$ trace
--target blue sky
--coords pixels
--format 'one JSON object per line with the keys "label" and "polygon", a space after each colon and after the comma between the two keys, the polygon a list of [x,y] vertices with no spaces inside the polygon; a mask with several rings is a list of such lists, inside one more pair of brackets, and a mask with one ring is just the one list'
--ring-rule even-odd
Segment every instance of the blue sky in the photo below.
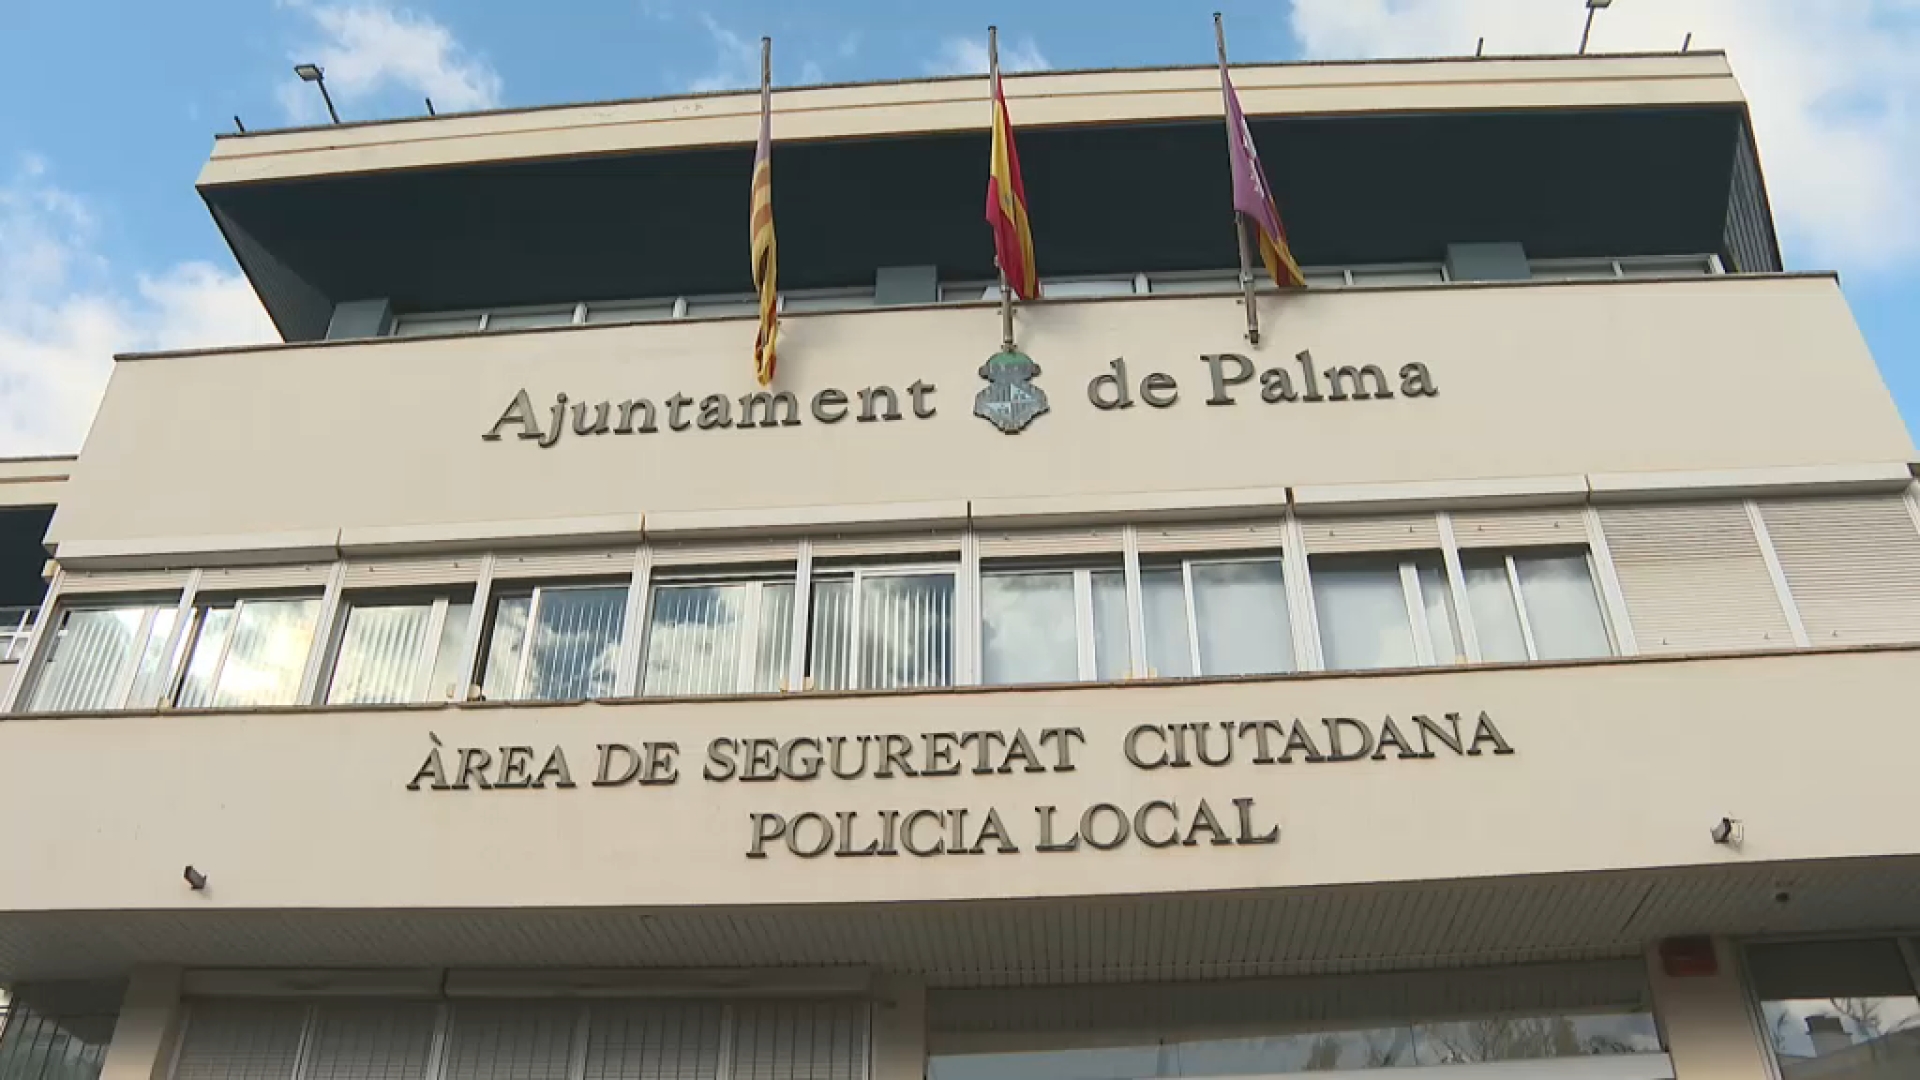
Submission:
{"label": "blue sky", "polygon": [[[1579,39],[1581,0],[1219,0],[1217,6],[1171,0],[1061,0],[940,4],[876,0],[586,0],[541,4],[500,0],[8,0],[0,16],[0,454],[76,450],[115,351],[270,339],[271,332],[191,185],[217,131],[232,130],[234,114],[256,129],[323,119],[317,96],[289,73],[296,58],[324,63],[341,113],[350,120],[420,114],[427,95],[444,111],[642,96],[748,85],[757,78],[756,38],[774,36],[776,84],[859,81],[969,70],[980,62],[985,24],[997,21],[1009,65],[1068,68],[1208,62],[1213,54],[1208,11],[1224,9],[1236,61],[1464,54],[1485,34],[1489,53],[1568,51]],[[1836,269],[1903,413],[1920,416],[1920,140],[1920,0],[1618,0],[1596,22],[1595,50],[1673,49],[1691,31],[1697,48],[1727,48],[1750,100],[1790,269]]]}

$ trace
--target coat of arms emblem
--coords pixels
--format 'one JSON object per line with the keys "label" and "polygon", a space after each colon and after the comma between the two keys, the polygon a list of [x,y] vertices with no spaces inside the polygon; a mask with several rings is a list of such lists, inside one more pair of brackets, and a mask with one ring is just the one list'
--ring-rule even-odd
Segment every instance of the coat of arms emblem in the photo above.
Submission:
{"label": "coat of arms emblem", "polygon": [[1048,411],[1049,405],[1045,392],[1031,382],[1043,369],[1023,353],[1007,350],[993,355],[979,370],[979,375],[989,383],[976,394],[974,412],[1005,433],[1012,434],[1021,431],[1034,419]]}

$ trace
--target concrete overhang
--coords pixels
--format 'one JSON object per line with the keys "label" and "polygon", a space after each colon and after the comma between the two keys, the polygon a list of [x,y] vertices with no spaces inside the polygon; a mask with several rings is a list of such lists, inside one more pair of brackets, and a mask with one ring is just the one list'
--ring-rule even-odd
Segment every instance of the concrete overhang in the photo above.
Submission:
{"label": "concrete overhang", "polygon": [[[334,303],[382,297],[403,311],[748,291],[751,281],[741,238],[759,96],[730,93],[393,121],[220,137],[199,181],[201,194],[287,339],[322,337]],[[1298,257],[1309,266],[1441,260],[1450,242],[1519,241],[1537,258],[1726,252],[1735,196],[1747,191],[1744,270],[1780,269],[1755,166],[1745,189],[1737,162],[1753,160],[1744,100],[1723,54],[1265,65],[1235,71]],[[1199,68],[1020,75],[1008,78],[1042,273],[1049,276],[1218,269],[1236,262],[1217,71]],[[877,266],[934,265],[944,280],[990,279],[994,272],[980,208],[988,148],[984,79],[961,78],[778,91],[774,98],[782,288],[870,286]]]}

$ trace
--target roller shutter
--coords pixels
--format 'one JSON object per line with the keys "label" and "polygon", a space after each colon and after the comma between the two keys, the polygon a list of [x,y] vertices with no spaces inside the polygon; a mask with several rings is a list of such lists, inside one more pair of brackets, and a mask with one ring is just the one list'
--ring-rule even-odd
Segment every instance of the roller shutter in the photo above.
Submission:
{"label": "roller shutter", "polygon": [[1683,653],[1790,647],[1794,641],[1744,505],[1736,501],[1698,504],[1603,508],[1602,524],[1639,649],[1644,653]]}
{"label": "roller shutter", "polygon": [[502,554],[496,557],[494,576],[495,581],[508,581],[555,578],[590,578],[611,579],[630,578],[635,564],[634,548],[588,548],[582,549],[541,552]]}
{"label": "roller shutter", "polygon": [[1504,548],[1553,546],[1587,546],[1589,541],[1582,507],[1564,507],[1505,511],[1478,511],[1457,513],[1451,516],[1456,544],[1462,549],[1495,547]]}
{"label": "roller shutter", "polygon": [[1142,553],[1189,553],[1263,550],[1277,552],[1284,544],[1284,524],[1277,520],[1226,522],[1189,525],[1152,525],[1139,527],[1136,532],[1138,547]]}
{"label": "roller shutter", "polygon": [[1437,519],[1433,513],[1349,518],[1301,518],[1301,525],[1307,550],[1311,554],[1350,552],[1402,552],[1437,549],[1440,545]]}
{"label": "roller shutter", "polygon": [[1762,503],[1762,516],[1811,645],[1831,645],[1920,641],[1920,534],[1902,496],[1808,499]]}
{"label": "roller shutter", "polygon": [[977,532],[977,551],[980,559],[1042,558],[1087,555],[1115,554],[1123,549],[1123,532],[1119,527],[1074,529],[984,530]]}

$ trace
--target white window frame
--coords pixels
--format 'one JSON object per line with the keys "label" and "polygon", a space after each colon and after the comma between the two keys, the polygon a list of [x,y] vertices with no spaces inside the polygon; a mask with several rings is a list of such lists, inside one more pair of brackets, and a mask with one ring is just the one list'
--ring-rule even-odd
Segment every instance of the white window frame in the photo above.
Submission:
{"label": "white window frame", "polygon": [[[118,676],[101,711],[135,710],[145,706],[130,699],[154,620],[162,610],[173,610],[176,621],[164,646],[163,670],[172,671],[176,638],[180,632],[178,603],[164,594],[146,594],[152,599],[141,600],[141,593],[117,596],[110,594],[81,596],[46,609],[52,615],[40,618],[29,632],[38,634],[38,644],[30,637],[25,655],[18,661],[8,711],[28,712],[66,619],[75,612],[104,611],[135,607],[144,609],[140,623],[132,639],[133,643],[126,669]],[[171,692],[163,688],[161,700],[170,700]],[[164,682],[162,687],[170,687],[173,682]]]}
{"label": "white window frame", "polygon": [[[852,580],[853,594],[848,631],[855,653],[850,685],[831,692],[844,692],[870,689],[860,685],[860,647],[863,613],[863,589],[865,581],[876,578],[923,576],[948,573],[953,579],[954,601],[952,617],[956,624],[950,628],[952,678],[946,688],[977,684],[977,664],[972,683],[965,681],[968,673],[962,666],[964,629],[958,622],[966,609],[963,599],[964,582],[969,575],[961,560],[872,565],[829,566],[823,570],[815,567],[809,558],[809,582],[806,632],[796,643],[803,652],[804,688],[809,691],[817,690],[815,674],[811,670],[811,648],[814,632],[811,605],[814,588],[823,581]],[[800,596],[796,588],[796,607]]]}
{"label": "white window frame", "polygon": [[[1072,574],[1076,638],[1077,683],[1099,683],[1095,636],[1096,632],[1092,580],[1095,573],[1120,573],[1124,583],[1128,580],[1124,560],[1101,566],[1078,564],[1113,560],[1113,553],[1067,556],[1063,565],[1048,565],[1047,561],[1013,559],[999,560],[978,566],[977,578],[983,582],[985,578],[995,576],[1044,575]],[[984,677],[984,606],[984,602],[970,622],[973,655],[981,658],[977,684],[1003,686],[1031,685],[1016,683],[986,684]],[[1126,663],[1122,665],[1129,672],[1135,670],[1131,644],[1138,621],[1132,589],[1128,588],[1125,602],[1128,626]],[[984,596],[984,588],[976,590],[977,595]]]}
{"label": "white window frame", "polygon": [[[1259,549],[1241,552],[1168,554],[1164,556],[1148,554],[1140,558],[1140,570],[1172,568],[1177,560],[1181,574],[1188,657],[1194,678],[1220,677],[1204,670],[1200,648],[1193,577],[1194,566],[1236,565],[1279,562],[1282,574],[1282,588],[1287,598],[1288,651],[1294,663],[1291,670],[1272,674],[1290,674],[1312,669],[1304,665],[1299,642],[1299,609],[1292,589],[1297,560],[1289,558],[1286,549]],[[1136,590],[1129,590],[1129,617],[1141,630],[1142,662],[1144,666],[1144,596]]]}
{"label": "white window frame", "polygon": [[[509,691],[498,700],[519,702],[533,700],[525,696],[536,630],[544,596],[547,592],[622,588],[626,590],[630,602],[634,583],[630,576],[624,583],[616,578],[553,578],[496,586],[489,575],[482,590],[477,588],[475,610],[485,614],[485,644],[478,649],[473,665],[467,669],[469,678],[484,686],[486,674],[485,667],[491,652],[499,602],[525,595],[529,597],[525,637]],[[631,606],[623,608],[622,624],[614,644],[616,657],[624,656],[626,640],[633,630],[624,616]],[[590,700],[606,700],[619,696],[620,672],[616,669],[614,686],[605,697]]]}
{"label": "white window frame", "polygon": [[185,598],[185,624],[176,624],[176,631],[181,637],[175,662],[161,700],[175,707],[180,707],[179,698],[203,633],[206,613],[230,605],[233,613],[208,679],[210,702],[192,708],[221,708],[211,700],[217,693],[243,611],[249,605],[310,599],[318,604],[313,631],[291,706],[311,705],[311,695],[305,690],[316,656],[323,649],[333,621],[329,608],[327,592],[306,589],[264,591],[255,593],[213,593],[211,599],[192,595]]}
{"label": "white window frame", "polygon": [[[342,596],[331,614],[329,635],[314,693],[313,705],[339,707],[330,698],[349,619],[355,608],[366,606],[394,606],[412,599],[430,608],[424,639],[425,655],[405,703],[427,703],[439,700],[431,694],[433,671],[438,660],[440,639],[444,633],[449,610],[466,584],[358,590]],[[470,653],[470,646],[462,645],[463,656]],[[471,683],[471,669],[466,672],[466,682]],[[378,603],[381,597],[388,598],[389,604]]]}
{"label": "white window frame", "polygon": [[[753,686],[757,672],[759,636],[764,615],[763,592],[766,585],[787,585],[793,588],[796,605],[801,592],[799,582],[793,572],[772,573],[747,569],[717,573],[679,572],[651,574],[640,611],[642,624],[639,633],[638,666],[630,696],[641,697],[670,695],[650,695],[645,682],[653,643],[653,610],[661,591],[674,588],[748,586],[742,633],[744,644],[737,662],[733,688],[721,694],[757,694]],[[787,654],[779,660],[777,693],[786,693],[792,686],[790,679],[796,645],[790,624]]]}
{"label": "white window frame", "polygon": [[[1393,569],[1398,573],[1409,632],[1411,636],[1416,667],[1457,667],[1451,659],[1441,660],[1435,657],[1426,609],[1424,588],[1419,579],[1419,563],[1422,556],[1439,555],[1447,598],[1454,611],[1455,630],[1472,664],[1475,650],[1466,647],[1473,639],[1470,612],[1462,608],[1456,572],[1457,563],[1448,557],[1448,535],[1442,534],[1443,548],[1426,547],[1386,552],[1322,552],[1320,558]],[[1317,601],[1313,601],[1309,582],[1309,599],[1312,606],[1311,629],[1317,670],[1365,671],[1378,669],[1333,669],[1326,666],[1324,643],[1321,639]]]}

